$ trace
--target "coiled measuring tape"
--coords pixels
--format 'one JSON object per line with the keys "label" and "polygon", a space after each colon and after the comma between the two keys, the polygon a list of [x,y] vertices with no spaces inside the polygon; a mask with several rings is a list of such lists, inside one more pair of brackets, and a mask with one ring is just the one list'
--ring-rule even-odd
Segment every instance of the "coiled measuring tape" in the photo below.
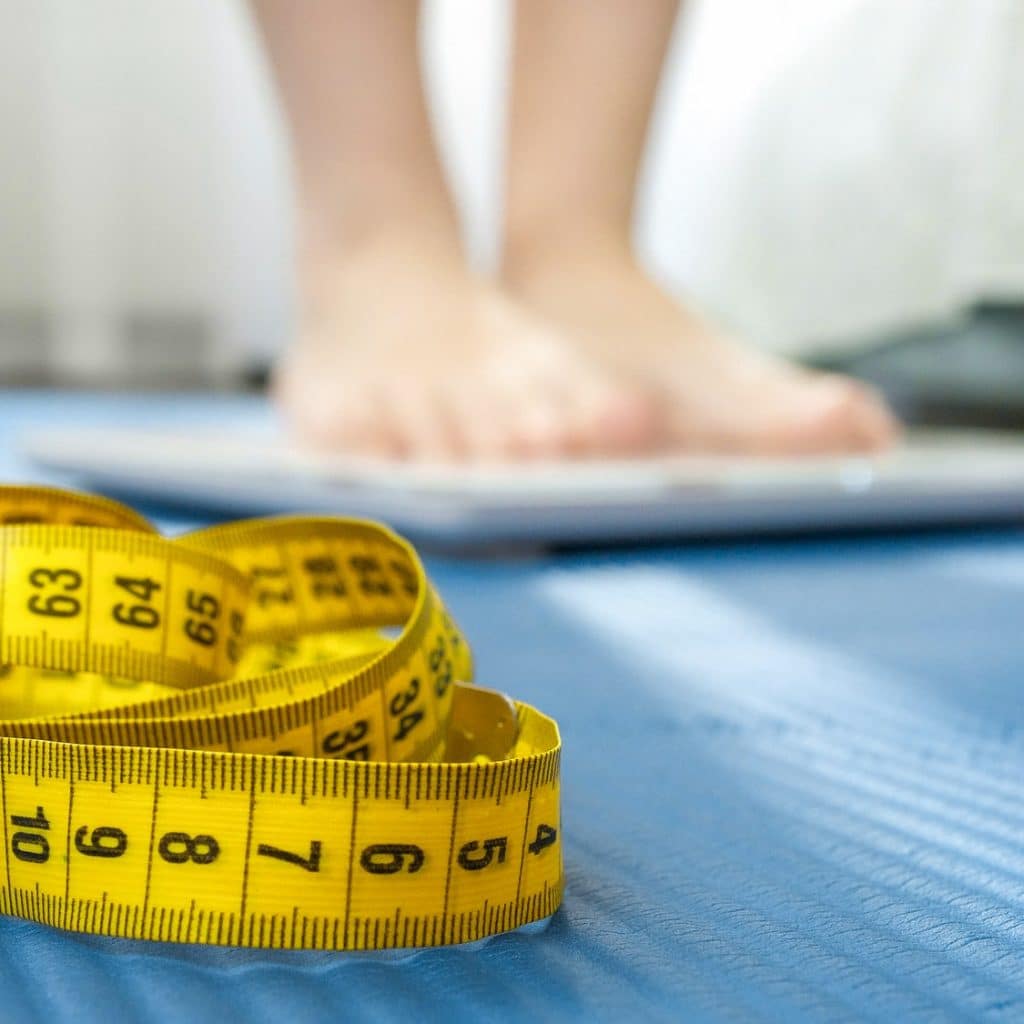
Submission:
{"label": "coiled measuring tape", "polygon": [[473,673],[469,647],[428,582],[414,549],[384,527],[355,520],[283,518],[230,524],[167,540],[133,510],[112,501],[48,488],[0,487],[0,912],[82,932],[154,940],[287,948],[374,949],[467,942],[551,915],[560,903],[563,883],[559,807],[560,740],[555,722],[527,706],[467,684]]}

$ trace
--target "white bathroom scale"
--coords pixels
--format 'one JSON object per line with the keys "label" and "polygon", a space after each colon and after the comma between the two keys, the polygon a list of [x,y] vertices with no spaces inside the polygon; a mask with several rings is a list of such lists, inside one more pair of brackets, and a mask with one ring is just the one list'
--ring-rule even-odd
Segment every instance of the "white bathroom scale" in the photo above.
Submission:
{"label": "white bathroom scale", "polygon": [[381,519],[420,544],[461,548],[530,544],[541,546],[849,529],[873,529],[1024,521],[1024,435],[971,432],[913,434],[897,449],[881,456],[795,457],[682,456],[628,461],[588,461],[485,466],[421,465],[303,452],[270,433],[225,434],[223,424],[207,429],[134,431],[98,427],[39,430],[22,438],[22,448],[38,463],[92,489],[196,511],[245,516],[311,512]]}

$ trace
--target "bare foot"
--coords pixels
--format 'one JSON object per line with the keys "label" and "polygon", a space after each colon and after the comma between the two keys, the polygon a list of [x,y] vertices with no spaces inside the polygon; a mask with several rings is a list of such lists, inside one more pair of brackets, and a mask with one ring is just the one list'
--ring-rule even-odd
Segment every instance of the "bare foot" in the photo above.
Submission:
{"label": "bare foot", "polygon": [[663,402],[667,445],[676,450],[729,451],[764,454],[863,451],[885,448],[897,438],[899,427],[878,396],[866,386],[847,378],[806,371],[777,358],[740,346],[668,296],[619,245],[592,244],[538,258],[511,262],[505,273],[511,292],[526,305],[576,336],[580,345],[620,379],[640,386]]}
{"label": "bare foot", "polygon": [[309,443],[337,451],[395,458],[488,460],[632,454],[649,450],[659,432],[654,420],[653,405],[629,384],[620,384],[584,352],[548,325],[466,271],[458,257],[429,239],[393,238],[361,246],[359,251],[307,265],[304,327],[300,338],[285,359],[274,380],[277,397],[297,433]]}

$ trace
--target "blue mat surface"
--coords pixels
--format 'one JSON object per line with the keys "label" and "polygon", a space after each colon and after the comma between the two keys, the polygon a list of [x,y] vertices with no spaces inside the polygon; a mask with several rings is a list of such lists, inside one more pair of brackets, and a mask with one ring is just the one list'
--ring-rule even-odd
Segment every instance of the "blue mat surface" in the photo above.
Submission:
{"label": "blue mat surface", "polygon": [[[76,936],[0,918],[0,1020],[7,1022],[118,1021],[415,1021],[562,1020],[912,1021],[1024,1019],[1024,678],[1024,532],[1005,531],[649,549],[495,562],[428,559],[431,573],[476,647],[480,681],[534,703],[560,719],[564,741],[564,827],[568,888],[563,909],[546,925],[475,945],[407,954],[296,954],[166,946]],[[13,440],[29,425],[213,417],[252,411],[240,400],[69,397],[0,395],[0,479],[41,478],[16,457]]]}

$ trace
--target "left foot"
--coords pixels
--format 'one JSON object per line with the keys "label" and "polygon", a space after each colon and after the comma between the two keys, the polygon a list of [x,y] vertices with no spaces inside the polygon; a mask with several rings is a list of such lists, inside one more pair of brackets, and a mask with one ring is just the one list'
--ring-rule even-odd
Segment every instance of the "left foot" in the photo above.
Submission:
{"label": "left foot", "polygon": [[373,244],[323,252],[303,263],[304,314],[300,333],[277,371],[274,390],[292,428],[306,443],[331,451],[393,459],[487,462],[647,454],[658,432],[649,400],[608,372],[559,331],[471,273],[444,237],[412,231],[376,239]]}
{"label": "left foot", "polygon": [[900,429],[883,402],[870,388],[849,378],[811,372],[733,341],[661,289],[620,245],[591,243],[534,258],[514,260],[506,266],[505,283],[515,297],[574,336],[587,353],[623,382],[643,388],[661,403],[665,426],[661,445],[668,450],[772,454],[831,453],[882,450],[893,443]]}

